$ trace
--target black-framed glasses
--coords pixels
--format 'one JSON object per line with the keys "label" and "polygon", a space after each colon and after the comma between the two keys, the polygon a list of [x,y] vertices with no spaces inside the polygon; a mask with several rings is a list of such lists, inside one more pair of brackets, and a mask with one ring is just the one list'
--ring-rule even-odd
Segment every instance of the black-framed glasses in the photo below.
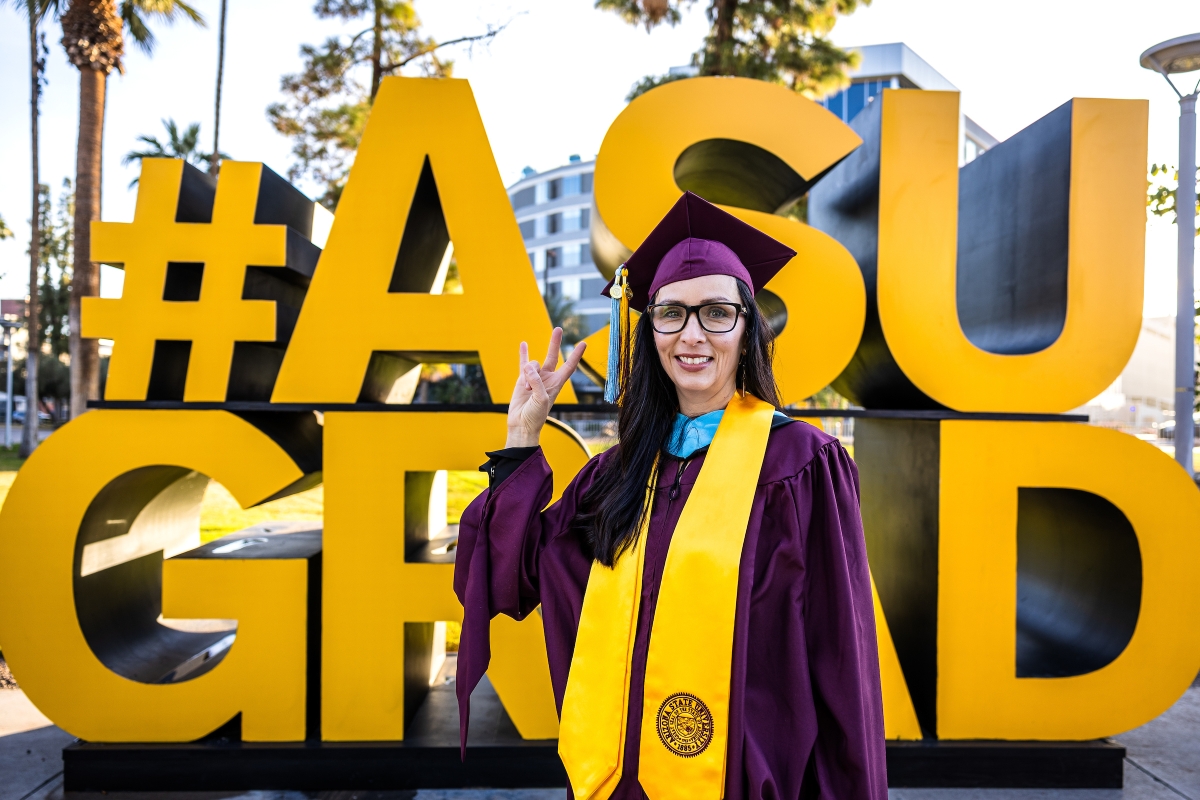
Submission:
{"label": "black-framed glasses", "polygon": [[727,333],[735,328],[740,315],[746,313],[745,308],[739,304],[726,302],[715,302],[691,306],[679,304],[653,304],[647,307],[647,311],[650,315],[652,326],[658,333],[665,334],[679,333],[684,329],[691,315],[695,313],[702,330],[711,333]]}

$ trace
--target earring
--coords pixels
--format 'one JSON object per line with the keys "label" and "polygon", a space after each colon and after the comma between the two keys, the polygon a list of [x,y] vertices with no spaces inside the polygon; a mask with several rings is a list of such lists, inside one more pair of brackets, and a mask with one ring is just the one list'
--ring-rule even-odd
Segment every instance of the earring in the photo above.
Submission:
{"label": "earring", "polygon": [[739,368],[740,375],[738,383],[740,384],[740,393],[742,398],[744,399],[746,395],[746,361],[744,356],[740,363]]}

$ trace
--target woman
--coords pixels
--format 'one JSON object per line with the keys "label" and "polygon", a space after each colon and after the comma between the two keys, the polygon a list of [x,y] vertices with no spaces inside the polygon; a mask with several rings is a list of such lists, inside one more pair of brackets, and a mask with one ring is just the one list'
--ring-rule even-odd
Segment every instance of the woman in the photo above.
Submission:
{"label": "woman", "polygon": [[487,668],[489,620],[499,612],[521,619],[541,605],[552,679],[561,720],[559,747],[575,798],[821,798],[886,800],[882,710],[871,589],[859,511],[856,467],[834,437],[779,413],[769,328],[752,297],[795,252],[688,192],[619,271],[611,295],[644,312],[635,327],[632,357],[610,359],[610,378],[622,376],[619,445],[590,460],[551,507],[552,472],[536,444],[550,407],[579,362],[581,346],[555,371],[561,332],[555,330],[544,365],[530,360],[522,343],[520,375],[509,407],[507,447],[489,454],[490,487],[462,515],[454,587],[465,609],[457,688],[465,744],[470,694]]}

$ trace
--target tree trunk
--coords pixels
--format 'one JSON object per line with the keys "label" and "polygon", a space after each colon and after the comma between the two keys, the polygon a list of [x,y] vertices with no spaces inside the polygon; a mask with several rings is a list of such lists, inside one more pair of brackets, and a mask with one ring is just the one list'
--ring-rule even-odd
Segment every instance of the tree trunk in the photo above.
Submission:
{"label": "tree trunk", "polygon": [[38,19],[35,0],[28,0],[28,4],[31,69],[31,126],[32,198],[30,260],[30,291],[27,309],[28,348],[27,353],[26,396],[26,413],[19,453],[23,457],[28,457],[38,445],[38,400],[37,382],[40,347],[38,332],[38,289],[40,245],[41,241],[39,191],[40,186],[39,163],[39,122],[40,72],[38,54],[37,29]]}
{"label": "tree trunk", "polygon": [[726,75],[733,74],[731,66],[726,61],[732,44],[734,21],[738,0],[713,0],[713,8],[712,12],[713,26],[709,39],[709,48],[702,71],[706,75]]}
{"label": "tree trunk", "polygon": [[383,9],[381,0],[375,0],[374,7],[373,37],[371,62],[372,68],[372,73],[370,93],[370,98],[373,102],[378,91],[382,77],[383,22],[382,17]]}
{"label": "tree trunk", "polygon": [[227,0],[221,0],[219,27],[218,65],[217,74],[215,106],[213,150],[208,173],[215,178],[218,174],[220,167],[219,133],[220,127],[221,98],[225,50],[225,43]]}
{"label": "tree trunk", "polygon": [[71,374],[71,418],[77,417],[85,411],[88,399],[99,399],[99,368],[98,341],[94,339],[85,340],[80,336],[81,298],[99,295],[99,266],[90,259],[90,224],[99,219],[101,162],[106,72],[85,67],[80,69],[80,96],[72,284],[69,311]]}

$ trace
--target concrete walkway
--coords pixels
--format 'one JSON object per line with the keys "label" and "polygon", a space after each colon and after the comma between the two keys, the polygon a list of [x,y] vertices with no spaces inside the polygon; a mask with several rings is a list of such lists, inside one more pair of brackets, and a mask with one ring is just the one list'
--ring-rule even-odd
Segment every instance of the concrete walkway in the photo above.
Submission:
{"label": "concrete walkway", "polygon": [[[348,791],[310,793],[289,791],[77,794],[68,795],[62,790],[61,750],[72,738],[48,722],[18,690],[0,691],[0,800],[563,800],[565,790],[493,790],[392,792]],[[1200,687],[1190,689],[1172,709],[1143,727],[1116,738],[1127,750],[1124,790],[1043,790],[897,789],[889,792],[889,800],[1200,800]]]}

